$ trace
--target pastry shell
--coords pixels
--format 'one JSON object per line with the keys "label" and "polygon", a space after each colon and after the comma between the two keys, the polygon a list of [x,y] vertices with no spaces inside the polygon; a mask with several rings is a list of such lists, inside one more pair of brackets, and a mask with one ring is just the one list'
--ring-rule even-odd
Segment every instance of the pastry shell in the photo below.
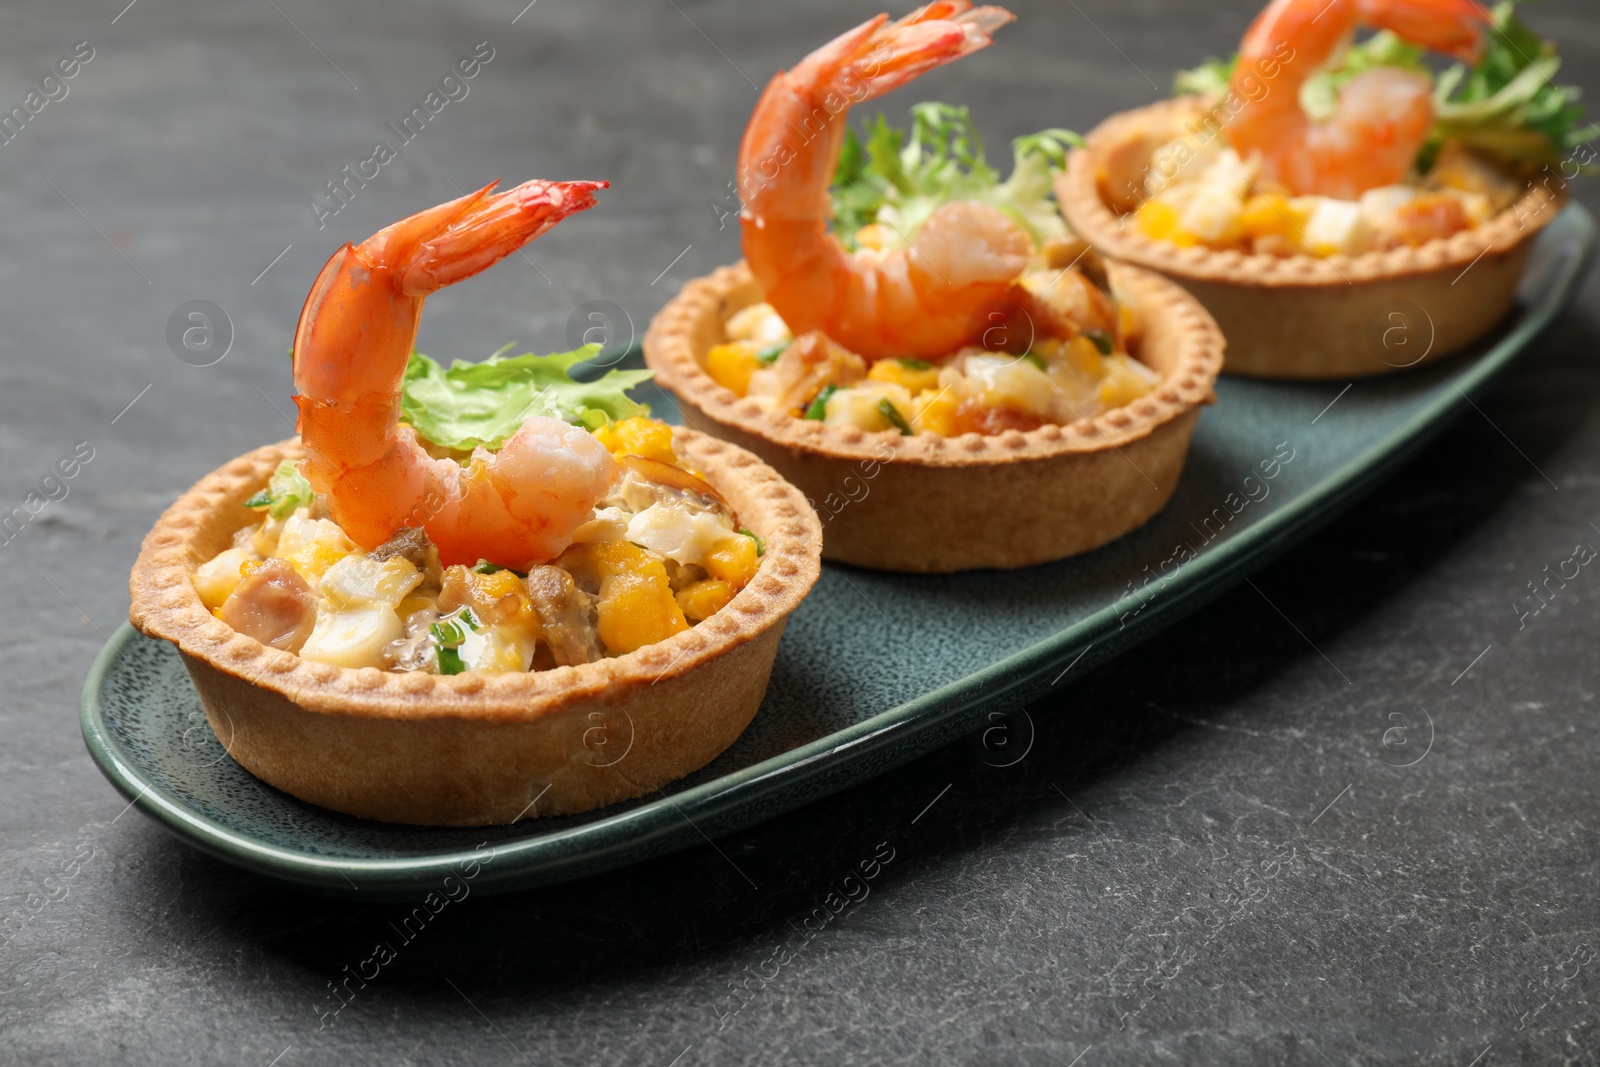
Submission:
{"label": "pastry shell", "polygon": [[1532,186],[1512,205],[1473,229],[1415,247],[1323,258],[1307,255],[1281,257],[1176,245],[1140,234],[1112,205],[1110,172],[1172,140],[1209,107],[1209,101],[1191,95],[1111,116],[1089,135],[1086,148],[1074,151],[1056,185],[1056,197],[1069,226],[1106,256],[1155,270],[1188,288],[1214,316],[1228,340],[1225,372],[1256,377],[1312,379],[1345,378],[1391,373],[1447,357],[1489,333],[1509,312],[1535,236],[1558,214],[1565,192]]}
{"label": "pastry shell", "polygon": [[193,572],[257,516],[241,506],[283,460],[304,455],[296,439],[258,449],[209,474],[170,507],[147,536],[131,577],[131,622],[146,634],[177,644],[213,729],[229,753],[253,775],[303,800],[352,815],[401,823],[451,825],[504,824],[528,817],[577,813],[648,793],[709,763],[741,734],[761,704],[785,622],[818,578],[821,531],[817,516],[801,494],[750,453],[678,427],[678,447],[766,544],[756,576],[723,610],[685,631],[633,653],[584,665],[530,673],[437,675],[333,667],[265,646],[212,616],[195,591]]}
{"label": "pastry shell", "polygon": [[1213,386],[1222,361],[1223,337],[1214,322],[1194,298],[1163,278],[1135,267],[1111,265],[1112,288],[1137,305],[1142,327],[1138,357],[1162,376],[1151,392],[1133,403],[1068,425],[948,438],[927,434],[871,433],[767,411],[714,381],[701,363],[711,345],[725,341],[728,316],[762,299],[762,292],[742,262],[691,282],[655,317],[643,343],[645,358],[660,383],[675,393],[686,424],[751,450],[807,495],[823,519],[825,558],[880,570],[941,573],[972,569],[1022,567],[1087,552],[1143,524],[1163,507],[1176,487],[1200,408],[1214,400]]}

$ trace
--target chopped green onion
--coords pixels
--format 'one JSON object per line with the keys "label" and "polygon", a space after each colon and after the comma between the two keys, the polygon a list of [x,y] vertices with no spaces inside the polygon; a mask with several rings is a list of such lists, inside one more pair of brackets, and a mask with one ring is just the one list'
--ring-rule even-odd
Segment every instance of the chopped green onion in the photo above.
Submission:
{"label": "chopped green onion", "polygon": [[1044,359],[1031,351],[1023,354],[1020,358],[1030,363],[1042,371],[1047,371],[1047,365]]}
{"label": "chopped green onion", "polygon": [[840,389],[835,383],[827,383],[808,406],[805,411],[803,417],[810,420],[821,421],[825,419],[827,401]]}
{"label": "chopped green onion", "polygon": [[896,362],[900,364],[905,369],[917,371],[925,371],[932,368],[932,364],[928,361],[920,359],[910,358],[897,358]]}
{"label": "chopped green onion", "polygon": [[489,561],[480,559],[478,563],[471,568],[475,573],[487,575],[509,570],[520,578],[526,578],[526,573],[512,568],[502,566]]}
{"label": "chopped green onion", "polygon": [[469,631],[477,631],[482,625],[469,608],[463,608],[458,616],[454,619],[437,622],[430,625],[430,633],[441,649],[453,649],[464,641]]}
{"label": "chopped green onion", "polygon": [[440,647],[438,651],[438,659],[439,673],[443,675],[453,675],[461,673],[468,669],[459,652],[454,647]]}
{"label": "chopped green onion", "polygon": [[748,537],[754,541],[757,549],[758,557],[764,556],[765,546],[763,538],[746,528],[740,527],[737,532],[742,535]]}
{"label": "chopped green onion", "polygon": [[763,364],[770,364],[776,361],[792,342],[786,340],[771,344],[759,350],[756,354],[756,359]]}
{"label": "chopped green onion", "polygon": [[913,430],[901,412],[886,398],[882,398],[878,403],[877,407],[880,412],[902,435],[909,436],[913,435]]}
{"label": "chopped green onion", "polygon": [[1114,339],[1111,334],[1106,331],[1098,329],[1083,330],[1081,335],[1092,341],[1101,355],[1111,355],[1114,349]]}
{"label": "chopped green onion", "polygon": [[243,506],[247,508],[256,509],[264,509],[268,507],[272,504],[273,500],[272,494],[267,490],[263,489],[244,501]]}

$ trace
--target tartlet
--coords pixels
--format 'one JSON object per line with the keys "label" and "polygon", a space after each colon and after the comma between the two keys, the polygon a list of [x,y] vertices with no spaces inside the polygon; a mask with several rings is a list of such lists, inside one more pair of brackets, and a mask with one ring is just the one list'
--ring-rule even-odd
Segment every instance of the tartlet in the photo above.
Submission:
{"label": "tartlet", "polygon": [[946,438],[931,434],[876,433],[792,417],[738,396],[709,377],[702,364],[709,347],[725,341],[728,316],[763,299],[760,289],[743,262],[690,282],[655,318],[643,342],[645,358],[660,383],[676,394],[685,423],[755,453],[809,498],[825,522],[824,558],[880,570],[940,573],[982,568],[1016,568],[1068,557],[1100,546],[1143,524],[1163,507],[1177,485],[1200,408],[1212,402],[1224,344],[1216,324],[1194,298],[1163,278],[1135,267],[1111,264],[1111,285],[1120,298],[1135,303],[1140,320],[1138,358],[1161,375],[1149,395],[1072,424]]}
{"label": "tartlet", "polygon": [[710,762],[742,733],[761,703],[785,622],[818,578],[821,526],[802,494],[747,452],[680,427],[674,435],[680,449],[766,543],[757,574],[721,611],[687,630],[623,656],[531,673],[441,675],[333,667],[265,646],[211,615],[194,587],[194,568],[228,545],[233,532],[259,517],[242,504],[284,460],[304,456],[296,438],[258,449],[209,474],[172,505],[147,535],[130,581],[132,623],[145,633],[177,645],[199,693],[212,728],[234,759],[259,778],[305,801],[356,816],[412,824],[467,825],[502,824],[533,816],[576,813],[646,794]]}
{"label": "tartlet", "polygon": [[1225,372],[1256,377],[1319,379],[1377,375],[1422,365],[1458,352],[1494,329],[1510,310],[1535,236],[1557,215],[1565,194],[1533,187],[1508,208],[1476,227],[1417,246],[1322,258],[1309,255],[1277,256],[1179,246],[1138,233],[1109,190],[1122,185],[1112,171],[1126,178],[1194,118],[1212,109],[1212,101],[1190,95],[1114,115],[1088,135],[1085,148],[1074,150],[1054,189],[1068,225],[1106,256],[1156,271],[1187,288],[1212,314],[1228,340]]}

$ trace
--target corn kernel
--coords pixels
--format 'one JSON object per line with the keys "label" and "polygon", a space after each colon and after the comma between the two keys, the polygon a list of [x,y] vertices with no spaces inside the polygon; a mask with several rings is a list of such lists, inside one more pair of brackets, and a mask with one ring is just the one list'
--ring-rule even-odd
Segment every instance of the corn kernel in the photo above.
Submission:
{"label": "corn kernel", "polygon": [[890,358],[879,360],[873,363],[867,375],[868,379],[902,386],[913,395],[928,389],[937,389],[940,369],[933,366],[919,366],[908,361]]}
{"label": "corn kernel", "polygon": [[730,582],[718,579],[707,578],[693,583],[678,591],[676,599],[686,618],[692,622],[698,622],[713,615],[728,603],[736,593]]}
{"label": "corn kernel", "polygon": [[758,555],[755,543],[751,538],[741,535],[735,535],[724,540],[705,557],[702,565],[710,577],[727,582],[735,589],[743,588],[755,574],[758,564]]}
{"label": "corn kernel", "polygon": [[755,348],[750,342],[733,342],[713,346],[706,354],[704,367],[709,376],[742,398],[748,393],[751,375],[762,366],[757,357]]}

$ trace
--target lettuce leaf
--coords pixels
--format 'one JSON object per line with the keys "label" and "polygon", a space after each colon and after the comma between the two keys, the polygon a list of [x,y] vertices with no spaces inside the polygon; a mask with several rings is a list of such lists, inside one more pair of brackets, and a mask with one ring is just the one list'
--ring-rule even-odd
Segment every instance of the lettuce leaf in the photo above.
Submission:
{"label": "lettuce leaf", "polygon": [[1492,11],[1493,27],[1487,38],[1484,57],[1470,70],[1458,63],[1441,74],[1436,87],[1435,140],[1449,139],[1517,163],[1547,164],[1559,161],[1566,152],[1600,134],[1600,125],[1582,123],[1585,109],[1578,102],[1580,89],[1555,85],[1552,79],[1562,63],[1553,44],[1540,38],[1515,16],[1513,0],[1502,0]]}
{"label": "lettuce leaf", "polygon": [[499,447],[530,417],[544,415],[595,429],[611,420],[648,415],[649,407],[626,396],[626,391],[653,377],[651,370],[611,370],[591,381],[573,380],[570,369],[596,356],[599,345],[588,345],[569,352],[542,356],[533,354],[502,358],[509,345],[479,363],[456,361],[447,369],[424,354],[414,353],[407,367],[401,394],[401,418],[433,444],[456,450]]}
{"label": "lettuce leaf", "polygon": [[944,202],[976,199],[1001,209],[1023,226],[1038,245],[1068,234],[1051,198],[1053,177],[1063,168],[1067,148],[1083,144],[1079,135],[1065,129],[1049,129],[1013,140],[1013,170],[1005,182],[986,159],[983,146],[967,108],[927,101],[913,107],[910,133],[891,126],[882,114],[866,126],[864,140],[852,130],[846,134],[832,188],[835,232],[852,248],[857,230],[876,221],[884,226],[887,246],[907,245],[931,213]]}
{"label": "lettuce leaf", "polygon": [[299,508],[308,506],[313,502],[314,492],[308,480],[300,473],[298,460],[283,460],[269,479],[268,486],[243,502],[245,507],[260,511],[265,510],[272,518],[283,519]]}
{"label": "lettuce leaf", "polygon": [[[1500,0],[1493,9],[1483,57],[1470,69],[1459,63],[1443,71],[1435,81],[1435,122],[1422,157],[1429,161],[1443,142],[1451,139],[1514,164],[1549,164],[1600,133],[1600,126],[1585,123],[1577,87],[1557,86],[1552,80],[1561,63],[1553,43],[1542,39],[1513,14],[1516,0]],[[1358,73],[1381,66],[1394,66],[1431,76],[1422,49],[1382,30],[1349,48],[1337,66],[1314,74],[1301,89],[1302,104],[1315,119],[1332,115],[1339,90]],[[1238,54],[1225,61],[1213,58],[1193,69],[1179,72],[1174,81],[1174,94],[1220,95],[1228,90]]]}

